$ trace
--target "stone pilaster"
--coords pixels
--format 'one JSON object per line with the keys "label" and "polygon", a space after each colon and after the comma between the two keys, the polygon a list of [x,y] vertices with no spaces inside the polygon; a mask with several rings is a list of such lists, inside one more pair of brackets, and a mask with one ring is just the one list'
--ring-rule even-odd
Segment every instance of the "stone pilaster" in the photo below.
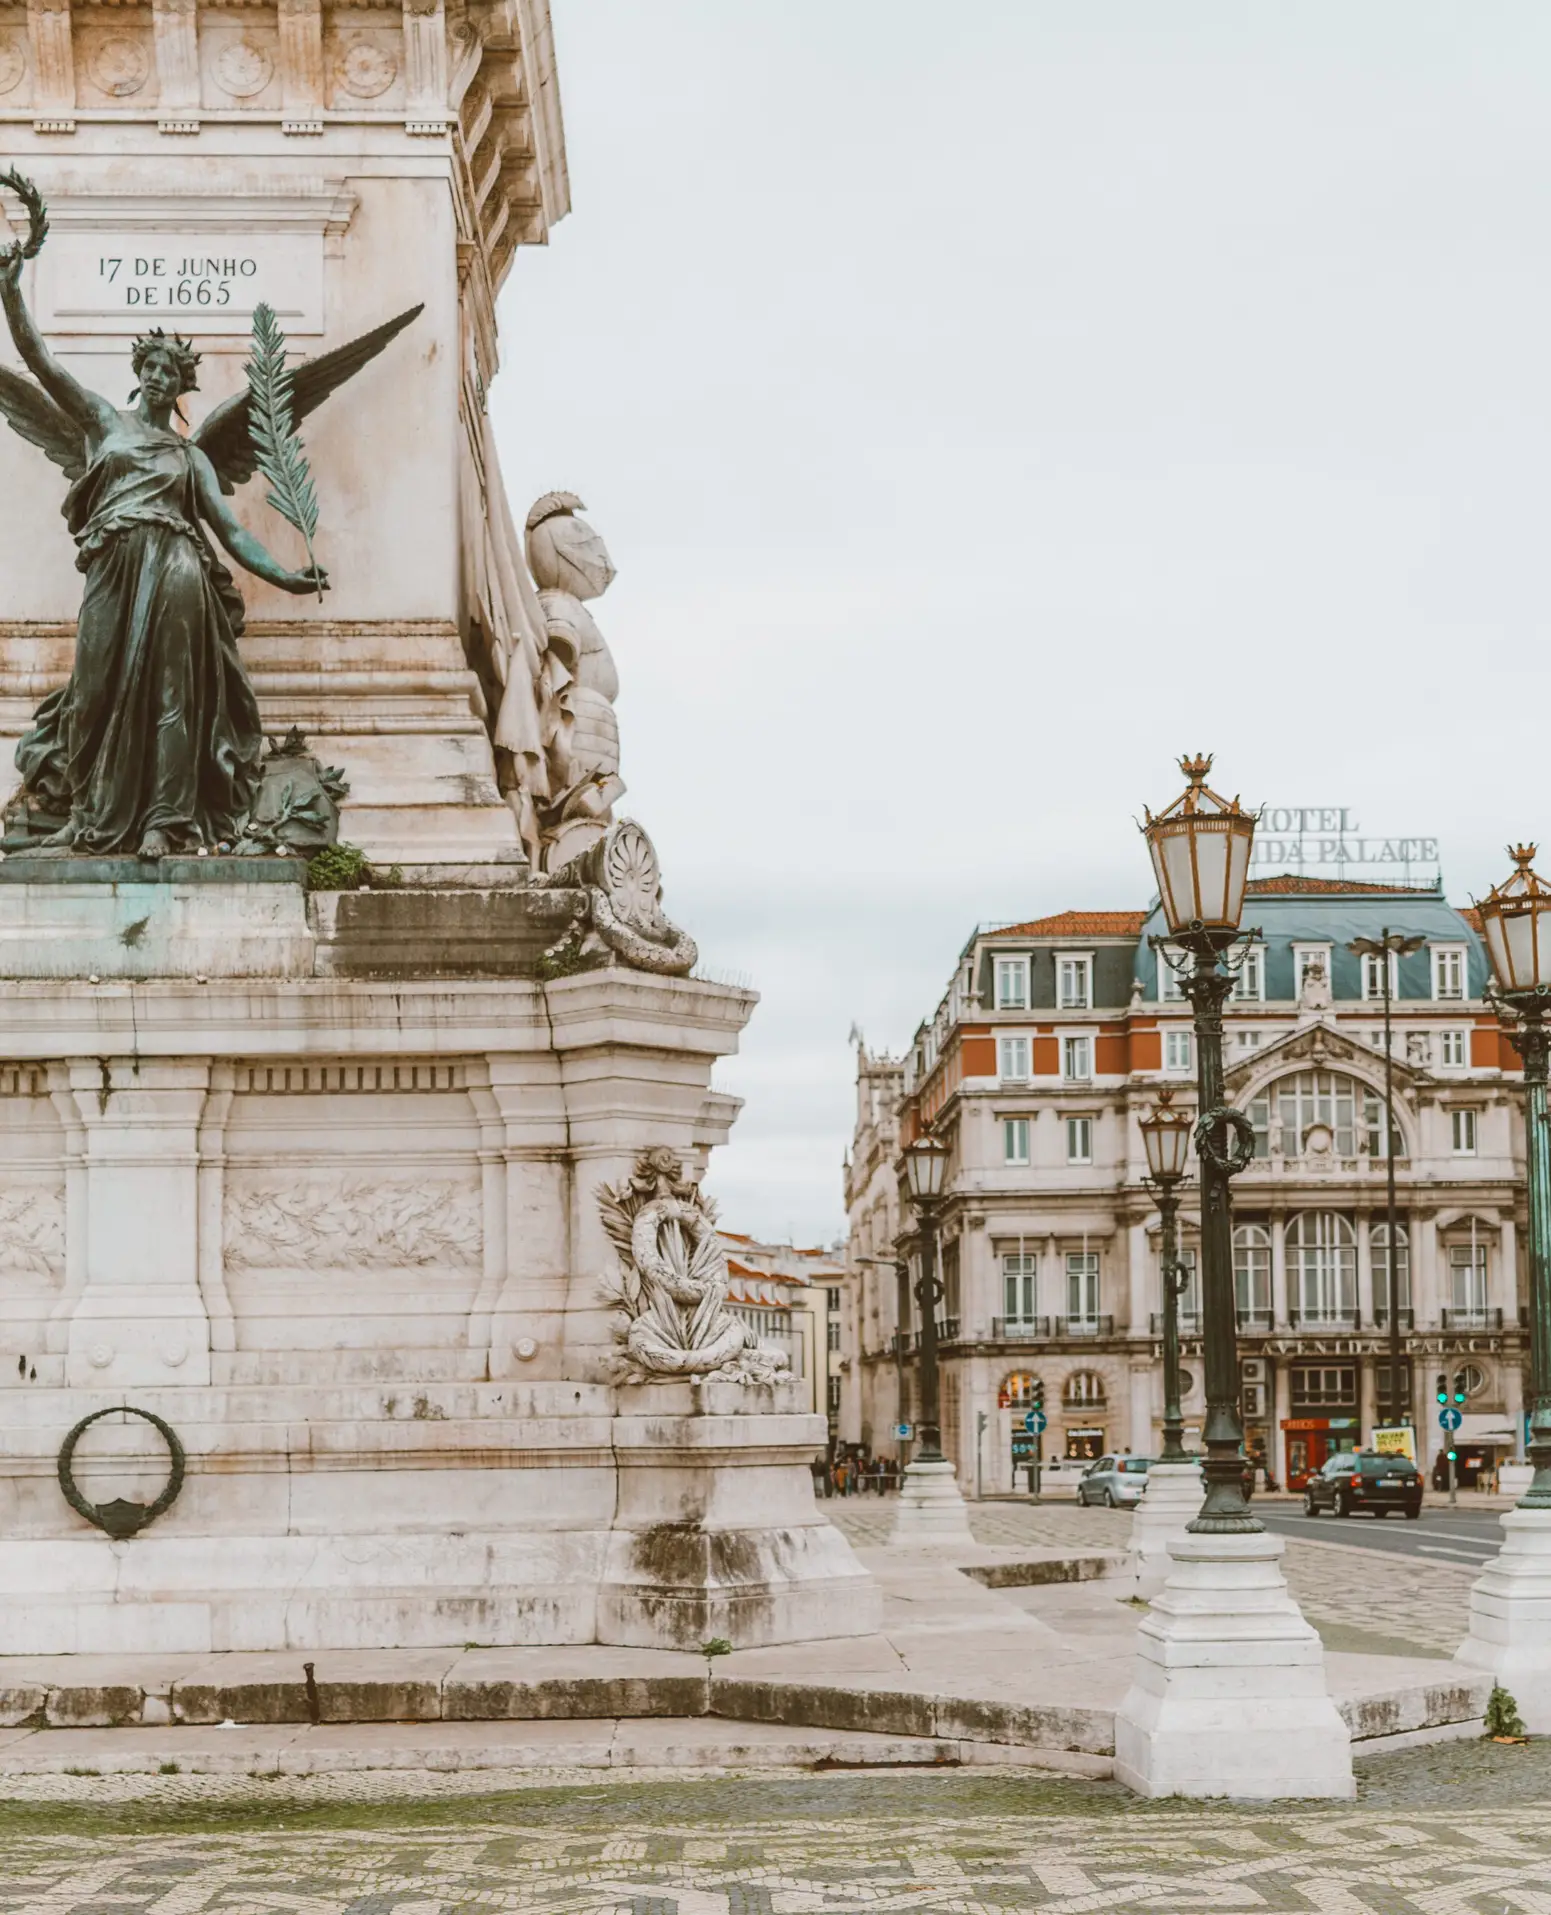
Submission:
{"label": "stone pilaster", "polygon": [[158,77],[158,125],[161,132],[171,134],[198,134],[199,128],[200,82],[198,40],[197,0],[153,0],[154,45]]}
{"label": "stone pilaster", "polygon": [[70,0],[28,0],[28,26],[34,77],[34,130],[41,133],[74,133],[76,98]]}
{"label": "stone pilaster", "polygon": [[278,10],[282,79],[282,133],[290,135],[322,134],[325,97],[321,0],[279,0]]}
{"label": "stone pilaster", "polygon": [[445,10],[441,0],[404,0],[404,33],[406,96],[406,131],[412,135],[439,136],[446,131],[448,120],[448,69]]}

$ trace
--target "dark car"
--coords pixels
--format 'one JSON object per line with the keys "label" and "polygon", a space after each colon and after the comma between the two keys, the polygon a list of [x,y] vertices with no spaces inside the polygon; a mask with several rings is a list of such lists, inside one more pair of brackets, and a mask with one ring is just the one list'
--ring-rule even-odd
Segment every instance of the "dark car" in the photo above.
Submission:
{"label": "dark car", "polygon": [[1423,1479],[1413,1464],[1402,1456],[1365,1453],[1333,1456],[1305,1485],[1304,1514],[1314,1518],[1328,1509],[1343,1518],[1361,1509],[1381,1519],[1392,1511],[1403,1511],[1408,1519],[1420,1518],[1423,1495]]}

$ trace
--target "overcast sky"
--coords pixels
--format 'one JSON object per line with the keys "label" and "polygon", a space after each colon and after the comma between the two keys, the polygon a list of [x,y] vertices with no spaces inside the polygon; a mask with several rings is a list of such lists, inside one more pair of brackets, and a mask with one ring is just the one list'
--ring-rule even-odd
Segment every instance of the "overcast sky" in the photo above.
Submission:
{"label": "overcast sky", "polygon": [[659,846],[670,913],[698,937],[708,970],[749,978],[763,995],[740,1052],[716,1076],[748,1103],[709,1180],[731,1228],[812,1243],[842,1230],[841,1160],[851,1128],[853,1019],[874,1047],[899,1047],[934,1003],[977,920],[1146,903],[1151,882],[1133,817],[1176,794],[1180,750],[1214,750],[1220,786],[1257,803],[1347,805],[1366,834],[1436,834],[1456,899],[1504,874],[1509,836],[1551,837],[1551,777],[1527,727],[1545,692],[1551,371],[1551,8],[1542,0],[959,0],[552,0],[575,207],[544,250],[521,254],[503,299],[504,370],[493,398],[514,505],[558,486],[580,492],[620,571],[597,613],[619,662],[626,804]]}

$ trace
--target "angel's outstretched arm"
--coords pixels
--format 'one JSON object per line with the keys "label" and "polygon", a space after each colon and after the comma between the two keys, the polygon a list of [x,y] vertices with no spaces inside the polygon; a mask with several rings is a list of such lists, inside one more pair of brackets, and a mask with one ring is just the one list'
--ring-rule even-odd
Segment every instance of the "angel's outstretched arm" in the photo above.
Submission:
{"label": "angel's outstretched arm", "polygon": [[196,448],[193,457],[200,512],[230,555],[250,573],[283,590],[299,594],[327,587],[327,575],[318,568],[311,567],[299,572],[291,572],[279,564],[256,537],[240,524],[223,496],[217,475],[206,455]]}
{"label": "angel's outstretched arm", "polygon": [[111,425],[117,415],[109,402],[84,387],[56,361],[45,345],[19,290],[22,258],[18,255],[0,259],[0,299],[13,340],[23,361],[47,393],[86,434],[96,434]]}

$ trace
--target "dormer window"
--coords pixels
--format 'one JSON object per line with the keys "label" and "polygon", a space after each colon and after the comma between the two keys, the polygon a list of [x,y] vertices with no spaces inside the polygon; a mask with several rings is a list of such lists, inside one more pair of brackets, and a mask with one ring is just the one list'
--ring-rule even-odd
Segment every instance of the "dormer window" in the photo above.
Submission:
{"label": "dormer window", "polygon": [[1388,991],[1391,999],[1398,998],[1398,954],[1391,951],[1386,953],[1374,953],[1361,956],[1363,998],[1372,1001],[1382,1000],[1385,995],[1384,965],[1388,965]]}
{"label": "dormer window", "polygon": [[1029,959],[1025,956],[1005,957],[999,956],[995,960],[995,1005],[998,1010],[1027,1010],[1029,1003]]}
{"label": "dormer window", "polygon": [[1056,954],[1057,984],[1057,1005],[1062,1010],[1085,1010],[1092,1007],[1092,972],[1093,960],[1091,954]]}
{"label": "dormer window", "polygon": [[1435,1000],[1454,1001],[1463,1000],[1466,995],[1466,952],[1463,946],[1434,946],[1431,953],[1432,963],[1432,995]]}

